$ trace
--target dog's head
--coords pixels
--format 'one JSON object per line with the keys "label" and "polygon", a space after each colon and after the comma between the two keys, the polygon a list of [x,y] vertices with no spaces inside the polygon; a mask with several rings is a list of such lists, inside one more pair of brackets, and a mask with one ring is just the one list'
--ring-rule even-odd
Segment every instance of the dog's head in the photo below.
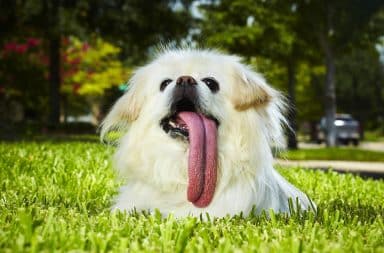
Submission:
{"label": "dog's head", "polygon": [[[207,206],[212,199],[216,183],[216,167],[224,162],[220,161],[227,151],[233,149],[257,149],[255,160],[264,155],[259,148],[251,145],[268,145],[262,150],[269,150],[269,142],[280,139],[281,131],[280,123],[283,119],[280,113],[281,102],[278,92],[268,86],[263,78],[241,62],[238,57],[225,55],[214,51],[195,50],[194,49],[165,51],[149,64],[138,69],[129,82],[129,89],[116,103],[102,124],[102,139],[110,131],[114,129],[128,129],[130,125],[138,124],[145,132],[147,127],[151,126],[158,136],[168,136],[170,142],[179,142],[182,146],[189,142],[188,173],[189,180],[188,191],[188,199],[197,206]],[[221,171],[219,176],[223,176],[228,172]],[[160,154],[162,147],[157,147]],[[137,149],[146,148],[138,146]]]}

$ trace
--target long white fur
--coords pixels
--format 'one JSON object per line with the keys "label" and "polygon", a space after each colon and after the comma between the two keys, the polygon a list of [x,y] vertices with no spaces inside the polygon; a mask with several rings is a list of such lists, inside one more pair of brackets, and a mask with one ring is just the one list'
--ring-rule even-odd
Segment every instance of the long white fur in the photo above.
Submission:
{"label": "long white fur", "polygon": [[[172,213],[178,217],[201,214],[207,212],[212,216],[219,217],[241,213],[248,215],[254,207],[257,212],[272,209],[277,212],[289,212],[288,199],[297,200],[302,210],[311,209],[312,205],[308,197],[284,179],[273,167],[272,145],[282,140],[282,125],[285,121],[281,111],[283,107],[281,96],[264,81],[263,77],[241,63],[238,57],[225,55],[211,50],[179,49],[162,51],[150,64],[138,69],[130,81],[128,91],[117,102],[102,124],[102,139],[110,130],[117,129],[124,132],[114,158],[114,164],[120,176],[127,182],[121,189],[112,210],[159,210],[164,216]],[[212,201],[207,208],[197,208],[187,200],[186,193],[188,178],[187,170],[188,162],[188,144],[179,140],[171,138],[160,127],[160,121],[169,111],[172,93],[177,77],[188,74],[198,81],[197,89],[203,110],[217,118],[221,122],[218,131],[218,174],[216,190]],[[258,96],[268,95],[268,100],[259,99],[261,103],[245,109],[236,109],[236,101],[240,101],[238,94]],[[215,77],[221,86],[219,92],[213,94],[201,80],[205,77]],[[173,80],[162,93],[159,88],[161,81],[168,77]]]}

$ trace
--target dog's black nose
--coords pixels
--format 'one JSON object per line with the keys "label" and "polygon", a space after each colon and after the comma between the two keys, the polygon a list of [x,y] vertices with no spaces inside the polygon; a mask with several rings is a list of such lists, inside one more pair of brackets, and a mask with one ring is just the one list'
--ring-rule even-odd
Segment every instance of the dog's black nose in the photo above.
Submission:
{"label": "dog's black nose", "polygon": [[195,79],[193,77],[189,76],[180,76],[176,81],[176,85],[197,85],[197,83]]}
{"label": "dog's black nose", "polygon": [[198,96],[196,86],[197,88],[197,82],[193,77],[189,76],[180,76],[176,81],[176,85],[173,92],[173,101],[171,105],[171,110],[173,113],[183,111],[196,111],[196,107],[198,106]]}

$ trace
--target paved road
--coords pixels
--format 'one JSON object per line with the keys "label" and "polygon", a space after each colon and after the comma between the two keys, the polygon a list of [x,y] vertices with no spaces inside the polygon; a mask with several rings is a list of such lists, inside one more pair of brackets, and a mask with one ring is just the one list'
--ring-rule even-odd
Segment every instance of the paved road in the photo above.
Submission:
{"label": "paved road", "polygon": [[[301,161],[293,160],[275,159],[275,164],[285,167],[300,167],[314,169],[333,169],[337,171],[355,173],[363,175],[372,176],[376,178],[384,178],[384,162],[371,162],[349,161],[344,161],[304,160]],[[361,149],[376,151],[382,151],[384,156],[384,142],[363,142],[356,148]],[[326,146],[323,144],[308,143],[300,142],[298,147],[304,149],[319,148]]]}

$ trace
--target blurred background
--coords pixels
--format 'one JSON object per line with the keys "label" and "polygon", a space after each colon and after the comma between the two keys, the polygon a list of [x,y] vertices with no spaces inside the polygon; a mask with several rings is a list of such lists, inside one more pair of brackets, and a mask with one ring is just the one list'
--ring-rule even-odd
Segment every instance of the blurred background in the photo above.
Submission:
{"label": "blurred background", "polygon": [[184,46],[217,48],[225,52],[241,55],[246,62],[263,74],[271,85],[283,91],[292,108],[287,115],[291,126],[296,132],[287,131],[287,147],[292,149],[314,143],[330,146],[339,145],[361,145],[362,141],[384,142],[384,2],[380,0],[225,0],[218,1],[166,0],[0,0],[0,139],[24,139],[46,136],[81,134],[95,135],[97,127],[113,103],[127,88],[126,82],[135,66],[145,64],[160,45]]}

